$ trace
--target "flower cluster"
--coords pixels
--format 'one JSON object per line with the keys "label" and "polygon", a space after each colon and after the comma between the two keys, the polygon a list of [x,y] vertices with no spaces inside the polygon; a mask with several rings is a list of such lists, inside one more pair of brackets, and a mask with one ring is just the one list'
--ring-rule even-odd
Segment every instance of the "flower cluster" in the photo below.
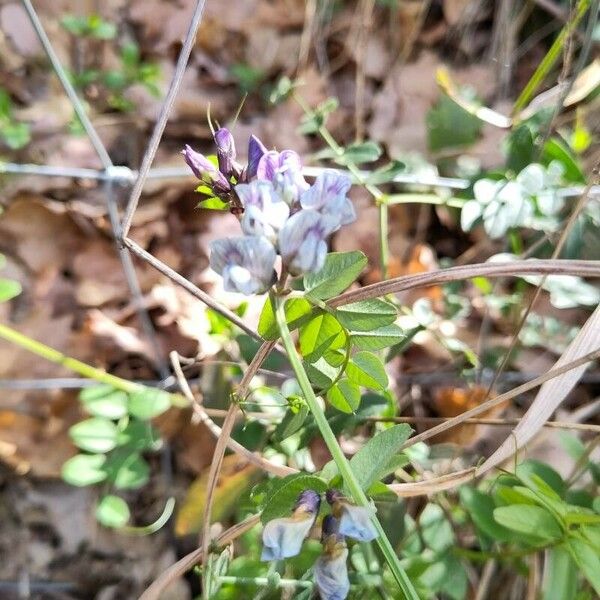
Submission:
{"label": "flower cluster", "polygon": [[[332,511],[323,518],[321,539],[323,546],[323,553],[314,566],[315,582],[322,600],[343,600],[348,595],[349,583],[346,562],[348,552],[345,541],[345,536],[364,542],[372,541],[378,536],[372,520],[375,511],[374,507],[359,507],[347,500],[338,490],[330,489],[324,495]],[[313,490],[306,490],[299,495],[290,517],[277,518],[268,522],[263,529],[263,548],[261,560],[279,560],[295,556],[300,552],[304,539],[309,535],[315,524],[321,504],[321,496]]]}
{"label": "flower cluster", "polygon": [[251,295],[266,292],[276,281],[275,263],[277,255],[281,255],[282,271],[293,275],[301,275],[322,269],[327,252],[327,238],[341,227],[354,221],[356,217],[352,203],[347,196],[351,183],[348,177],[334,170],[324,170],[311,186],[305,181],[299,156],[293,150],[269,151],[256,136],[251,136],[248,149],[248,164],[244,168],[236,162],[236,152],[232,134],[223,128],[215,132],[214,138],[217,149],[218,168],[207,158],[187,146],[183,152],[186,161],[193,172],[214,195],[229,203],[231,212],[240,216],[242,236],[216,240],[211,245],[210,266],[223,277],[225,290]]}

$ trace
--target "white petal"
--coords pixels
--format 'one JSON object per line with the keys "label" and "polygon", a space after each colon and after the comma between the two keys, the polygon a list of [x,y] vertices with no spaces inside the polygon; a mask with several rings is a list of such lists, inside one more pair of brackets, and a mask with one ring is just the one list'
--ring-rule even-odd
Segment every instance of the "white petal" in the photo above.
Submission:
{"label": "white petal", "polygon": [[314,576],[321,600],[343,600],[347,597],[350,587],[346,563],[348,554],[348,549],[344,549],[334,558],[323,556],[319,557],[314,566]]}
{"label": "white petal", "polygon": [[476,181],[473,187],[474,197],[481,203],[486,204],[493,200],[497,192],[498,188],[499,182],[489,179],[481,179]]}

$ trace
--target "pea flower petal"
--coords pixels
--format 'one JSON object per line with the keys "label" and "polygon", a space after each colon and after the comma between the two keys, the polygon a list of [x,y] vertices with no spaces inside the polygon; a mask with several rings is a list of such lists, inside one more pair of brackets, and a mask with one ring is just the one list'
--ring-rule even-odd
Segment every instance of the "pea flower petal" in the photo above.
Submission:
{"label": "pea flower petal", "polygon": [[231,186],[225,176],[203,155],[195,151],[187,144],[182,153],[186,162],[196,177],[205,183],[210,186],[214,186],[215,190],[219,192],[224,192],[229,191]]}
{"label": "pea flower petal", "polygon": [[291,274],[296,275],[319,271],[323,266],[327,252],[326,238],[334,229],[336,224],[335,219],[321,215],[317,211],[301,210],[289,218],[279,233],[279,249],[284,263]]}
{"label": "pea flower petal", "polygon": [[378,534],[373,523],[372,519],[375,512],[375,508],[371,506],[367,507],[357,506],[346,500],[338,490],[328,490],[326,494],[327,501],[332,507],[332,512],[335,517],[339,519],[339,533],[345,536],[364,542],[368,542],[378,537]]}
{"label": "pea flower petal", "polygon": [[261,560],[265,561],[274,560],[279,560],[297,555],[300,552],[303,541],[309,533],[314,523],[315,516],[305,512],[305,515],[273,519],[264,526],[262,537],[263,543],[263,548],[261,556]]}
{"label": "pea flower petal", "polygon": [[246,176],[248,180],[256,177],[258,165],[260,160],[268,151],[259,138],[254,135],[251,135],[249,140],[248,155],[248,163],[246,171]]}
{"label": "pea flower petal", "polygon": [[230,131],[225,128],[219,128],[214,135],[214,140],[217,147],[217,155],[219,167],[219,171],[226,177],[230,177],[234,170],[234,161],[236,157],[236,152],[234,139]]}
{"label": "pea flower petal", "polygon": [[275,277],[274,266],[276,255],[273,245],[264,237],[245,237],[243,238],[226,238],[213,241],[210,245],[211,250],[210,265],[213,270],[222,275],[225,291],[242,293],[247,295],[263,293],[273,284]]}
{"label": "pea flower petal", "polygon": [[357,217],[351,200],[347,197],[351,184],[350,178],[333,170],[326,170],[316,178],[312,186],[302,193],[300,200],[302,208],[319,211],[321,214],[331,216],[337,220],[336,230],[341,226],[354,222]]}
{"label": "pea flower petal", "polygon": [[347,562],[348,550],[345,544],[344,538],[339,531],[339,521],[331,515],[327,515],[323,521],[323,529],[322,540],[324,551],[314,565],[314,576],[321,600],[344,600],[348,595],[350,586],[347,569]]}
{"label": "pea flower petal", "polygon": [[239,184],[234,188],[244,208],[244,212],[241,222],[242,230],[246,235],[259,236],[264,236],[275,244],[277,240],[277,235],[289,217],[290,209],[275,190],[272,183],[268,181],[255,180],[248,184]]}
{"label": "pea flower petal", "polygon": [[263,542],[263,550],[260,559],[264,561],[273,560],[279,560],[297,555],[300,551],[303,541],[309,533],[313,525],[319,510],[321,499],[319,494],[313,490],[305,490],[298,497],[291,517],[278,518],[270,521],[264,527],[262,536]]}
{"label": "pea flower petal", "polygon": [[302,168],[300,159],[297,153],[291,150],[285,150],[281,152],[270,151],[263,155],[260,160],[257,169],[257,178],[263,180],[271,181],[282,197],[290,206],[299,200],[300,195],[310,187],[302,175]]}

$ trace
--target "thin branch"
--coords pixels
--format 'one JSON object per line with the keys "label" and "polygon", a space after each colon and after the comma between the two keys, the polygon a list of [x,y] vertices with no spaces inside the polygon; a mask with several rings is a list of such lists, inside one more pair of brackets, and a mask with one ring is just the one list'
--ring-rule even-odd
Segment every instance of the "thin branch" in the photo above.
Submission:
{"label": "thin branch", "polygon": [[[455,417],[417,417],[410,416],[406,417],[364,417],[362,420],[369,422],[389,422],[398,423],[421,424],[429,425],[434,424],[445,423]],[[561,421],[548,421],[544,423],[543,427],[567,430],[573,430],[589,432],[600,433],[600,425]],[[516,418],[511,419],[491,418],[468,418],[461,423],[465,424],[469,424],[510,427],[518,424],[521,420]]]}
{"label": "thin branch", "polygon": [[600,348],[585,355],[558,368],[551,370],[545,374],[515,388],[503,394],[496,396],[474,408],[469,410],[409,439],[403,446],[402,449],[409,447],[417,443],[425,440],[465,422],[469,418],[475,417],[524,393],[560,375],[594,360],[600,358]]}
{"label": "thin branch", "polygon": [[[548,274],[544,274],[539,282],[533,295],[521,317],[508,349],[504,354],[502,361],[495,373],[494,377],[490,383],[487,390],[486,396],[488,398],[499,377],[504,370],[509,361],[513,351],[518,342],[520,333],[524,326],[530,313],[538,299],[541,293],[548,276]],[[591,181],[587,186],[572,212],[568,220],[552,253],[551,260],[557,259],[569,237],[578,218],[582,212],[588,200],[593,181]]]}
{"label": "thin branch", "polygon": [[173,105],[186,69],[189,58],[196,39],[196,33],[202,19],[205,4],[205,0],[197,0],[184,43],[180,52],[175,71],[170,86],[141,164],[140,169],[129,199],[122,225],[122,235],[127,236],[139,201],[146,178],[149,172],[161,139]]}
{"label": "thin branch", "polygon": [[200,289],[185,278],[149,253],[135,242],[129,238],[124,238],[123,243],[134,254],[177,284],[178,284],[195,297],[203,302],[211,309],[225,317],[243,331],[256,340],[262,342],[262,338],[252,329],[245,324],[242,319],[231,310],[217,302],[208,294]]}
{"label": "thin branch", "polygon": [[[209,416],[209,409],[205,409],[203,405],[197,399],[194,395],[186,379],[181,366],[177,352],[173,351],[170,354],[171,361],[180,389],[184,395],[189,401],[199,421],[206,426],[214,437],[218,440],[222,435],[222,430]],[[264,458],[258,454],[250,451],[238,442],[230,437],[227,441],[227,447],[231,450],[259,468],[274,475],[282,477],[298,472],[298,470],[287,466],[274,463]],[[225,416],[228,411],[219,411],[219,416]]]}
{"label": "thin branch", "polygon": [[87,114],[83,104],[77,94],[50,41],[38,16],[30,0],[21,0],[38,37],[59,79],[61,84],[90,140],[104,168],[109,169],[113,164],[98,134],[92,124]]}
{"label": "thin branch", "polygon": [[509,262],[489,262],[470,265],[465,265],[407,276],[403,276],[366,286],[340,295],[332,299],[327,303],[333,308],[351,303],[417,288],[433,286],[480,276],[497,277],[532,275],[575,275],[585,277],[600,277],[600,263],[596,261],[574,260],[543,260],[531,259],[523,261],[517,260]]}
{"label": "thin branch", "polygon": [[[144,592],[138,600],[160,600],[165,589],[173,582],[184,574],[202,559],[203,555],[203,549],[199,548],[185,556],[162,573]],[[227,530],[218,537],[215,542],[220,547],[226,546],[255,526],[260,521],[260,516],[257,514],[249,517],[240,523],[235,525]]]}
{"label": "thin branch", "polygon": [[[210,540],[210,530],[213,499],[225,452],[235,422],[238,406],[233,397],[223,423],[221,434],[217,441],[208,476],[203,519],[202,543],[203,557],[203,564],[208,555]],[[265,342],[259,349],[245,372],[236,392],[236,397],[243,400],[247,395],[250,383],[263,362],[275,346],[275,342]]]}

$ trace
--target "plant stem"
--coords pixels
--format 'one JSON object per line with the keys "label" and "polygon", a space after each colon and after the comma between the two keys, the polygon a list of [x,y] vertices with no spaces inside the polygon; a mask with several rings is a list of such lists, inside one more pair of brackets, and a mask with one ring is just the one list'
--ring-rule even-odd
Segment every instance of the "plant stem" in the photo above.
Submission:
{"label": "plant stem", "polygon": [[[13,329],[0,323],[0,337],[51,362],[61,365],[82,376],[111,386],[127,393],[139,392],[144,386],[113,375],[64,354]],[[188,406],[187,400],[178,394],[170,394],[173,405],[182,406]]]}
{"label": "plant stem", "polygon": [[388,276],[389,250],[388,233],[388,205],[384,202],[380,202],[378,207],[379,213],[379,225],[380,259],[381,280],[386,280]]}
{"label": "plant stem", "polygon": [[313,582],[309,581],[289,579],[278,579],[272,580],[268,577],[255,577],[219,576],[218,579],[220,583],[226,584],[268,586],[275,582],[275,587],[301,588],[310,589],[314,586]]}
{"label": "plant stem", "polygon": [[[346,162],[346,166],[348,170],[354,177],[357,183],[363,186],[373,197],[379,209],[379,213],[380,259],[380,263],[382,279],[387,279],[389,255],[388,232],[388,208],[386,203],[387,195],[376,186],[368,183],[358,167],[353,162]],[[318,133],[333,151],[341,158],[344,154],[344,148],[341,147],[326,127],[322,124],[318,129]],[[300,94],[294,93],[293,97],[307,115],[312,113],[312,111]]]}
{"label": "plant stem", "polygon": [[567,22],[538,66],[536,70],[515,102],[513,109],[513,114],[516,114],[524,108],[533,96],[559,57],[565,43],[571,33],[577,26],[589,8],[590,0],[579,0],[574,14],[571,20]]}
{"label": "plant stem", "polygon": [[[284,304],[280,298],[271,296],[276,308],[275,315],[283,344],[306,401],[312,413],[318,428],[346,485],[350,492],[355,503],[360,506],[370,507],[371,503],[362,489],[352,470],[350,465],[337,441],[335,436],[319,403],[297,352],[285,319]],[[377,518],[373,515],[373,523],[378,533],[377,542],[399,586],[407,600],[418,600],[419,596],[412,585],[400,563],[396,553]]]}

